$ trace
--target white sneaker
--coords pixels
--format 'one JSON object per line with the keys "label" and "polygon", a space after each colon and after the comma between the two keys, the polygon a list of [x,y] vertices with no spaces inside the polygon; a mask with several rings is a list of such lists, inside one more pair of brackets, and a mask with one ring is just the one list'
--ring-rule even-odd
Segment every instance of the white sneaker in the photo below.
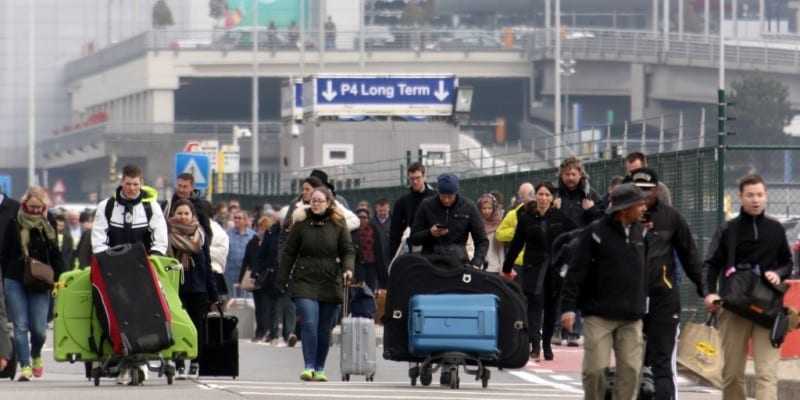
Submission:
{"label": "white sneaker", "polygon": [[149,370],[147,364],[143,365],[141,365],[138,367],[141,372],[142,380],[141,378],[140,383],[142,383],[148,380]]}
{"label": "white sneaker", "polygon": [[130,383],[131,382],[130,371],[127,369],[120,369],[116,379],[116,383],[119,385],[126,385]]}
{"label": "white sneaker", "polygon": [[284,339],[279,339],[275,341],[277,342],[275,345],[275,347],[279,348],[283,348],[288,347],[288,345],[285,341]]}

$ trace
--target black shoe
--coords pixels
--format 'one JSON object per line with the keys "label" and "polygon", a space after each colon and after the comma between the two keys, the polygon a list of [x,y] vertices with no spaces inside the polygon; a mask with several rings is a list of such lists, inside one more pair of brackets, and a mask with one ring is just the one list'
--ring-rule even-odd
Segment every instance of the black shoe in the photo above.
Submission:
{"label": "black shoe", "polygon": [[531,343],[530,359],[531,359],[535,361],[539,361],[541,360],[540,355],[540,346],[538,342],[539,341]]}
{"label": "black shoe", "polygon": [[290,334],[287,341],[289,347],[294,347],[296,344],[298,340],[297,336],[294,334]]}
{"label": "black shoe", "polygon": [[551,345],[549,340],[544,342],[543,343],[542,348],[544,356],[545,361],[552,361],[554,358],[554,356]]}

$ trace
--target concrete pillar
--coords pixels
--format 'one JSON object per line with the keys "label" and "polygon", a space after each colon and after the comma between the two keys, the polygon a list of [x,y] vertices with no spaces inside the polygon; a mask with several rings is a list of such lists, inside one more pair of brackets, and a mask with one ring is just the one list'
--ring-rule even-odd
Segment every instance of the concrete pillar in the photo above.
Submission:
{"label": "concrete pillar", "polygon": [[738,39],[739,35],[738,22],[738,0],[731,0],[732,8],[733,31],[733,37]]}
{"label": "concrete pillar", "polygon": [[663,0],[663,26],[664,46],[664,50],[667,51],[669,50],[670,32],[670,0]]}
{"label": "concrete pillar", "polygon": [[759,0],[758,5],[759,27],[759,34],[763,34],[765,31],[765,0]]}
{"label": "concrete pillar", "polygon": [[646,90],[646,76],[645,65],[643,64],[632,63],[630,67],[629,92],[630,90],[630,120],[634,121],[643,119],[644,115],[646,99],[647,95]]}
{"label": "concrete pillar", "polygon": [[153,90],[149,91],[150,97],[150,101],[148,105],[148,113],[150,117],[146,122],[156,124],[153,133],[169,133],[172,129],[169,125],[174,123],[174,91],[170,90]]}
{"label": "concrete pillar", "polygon": [[680,39],[683,40],[683,36],[685,28],[685,23],[684,12],[685,14],[684,6],[685,0],[676,0],[678,3],[678,31]]}
{"label": "concrete pillar", "polygon": [[704,34],[706,38],[707,41],[710,35],[710,22],[711,18],[710,15],[710,1],[712,0],[704,0]]}

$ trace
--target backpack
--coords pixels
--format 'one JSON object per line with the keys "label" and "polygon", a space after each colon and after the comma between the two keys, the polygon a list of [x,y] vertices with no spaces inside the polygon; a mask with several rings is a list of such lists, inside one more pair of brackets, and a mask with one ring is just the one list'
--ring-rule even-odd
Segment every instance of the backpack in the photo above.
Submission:
{"label": "backpack", "polygon": [[[106,231],[111,228],[111,220],[114,208],[116,204],[115,197],[111,196],[107,202],[105,207],[104,214],[108,223],[108,227]],[[152,207],[150,202],[142,201],[141,203],[144,208],[146,216],[147,226],[148,231],[152,236],[152,229],[150,226],[150,222],[153,214]]]}

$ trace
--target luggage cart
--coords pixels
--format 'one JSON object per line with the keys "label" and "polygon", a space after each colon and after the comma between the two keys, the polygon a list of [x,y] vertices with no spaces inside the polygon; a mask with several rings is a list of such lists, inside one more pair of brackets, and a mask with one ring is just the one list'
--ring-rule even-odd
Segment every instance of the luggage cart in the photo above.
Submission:
{"label": "luggage cart", "polygon": [[482,358],[460,352],[445,352],[428,356],[420,363],[409,369],[409,377],[412,386],[416,386],[418,378],[421,386],[429,386],[432,382],[433,374],[441,370],[448,373],[448,382],[446,382],[451,389],[458,389],[460,386],[459,370],[463,367],[466,374],[475,376],[475,380],[481,382],[483,388],[487,388],[489,380],[491,379],[491,371],[485,366]]}

